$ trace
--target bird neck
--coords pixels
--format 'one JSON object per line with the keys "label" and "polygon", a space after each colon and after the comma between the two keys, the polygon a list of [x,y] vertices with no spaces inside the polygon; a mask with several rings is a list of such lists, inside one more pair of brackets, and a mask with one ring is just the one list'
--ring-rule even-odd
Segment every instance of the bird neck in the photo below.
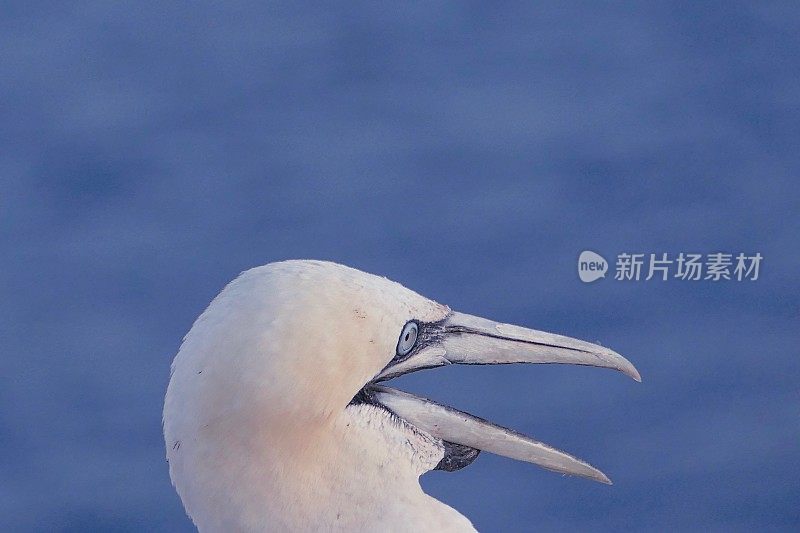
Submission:
{"label": "bird neck", "polygon": [[309,531],[315,530],[446,531],[474,531],[469,521],[453,509],[424,493],[417,480],[421,474],[434,468],[444,455],[441,442],[413,428],[383,408],[363,404],[350,406],[338,415],[317,423],[313,428],[286,427],[271,431],[238,436],[231,432],[214,431],[213,435],[226,435],[216,443],[207,439],[192,448],[184,444],[181,465],[171,464],[173,479],[190,515],[201,531],[245,531],[268,530]]}

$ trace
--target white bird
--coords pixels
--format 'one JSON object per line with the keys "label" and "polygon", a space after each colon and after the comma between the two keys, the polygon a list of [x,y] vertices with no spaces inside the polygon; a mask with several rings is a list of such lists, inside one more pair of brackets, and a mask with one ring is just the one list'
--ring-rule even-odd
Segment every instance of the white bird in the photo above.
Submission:
{"label": "white bird", "polygon": [[419,476],[432,469],[457,470],[471,463],[481,450],[536,464],[553,471],[611,483],[602,472],[574,457],[512,431],[451,408],[384,386],[381,382],[412,371],[452,364],[566,363],[617,369],[640,382],[639,373],[629,361],[610,349],[563,336],[495,322],[454,311],[385,278],[329,262],[296,260],[269,264],[246,271],[224,288],[192,326],[174,360],[163,411],[163,428],[171,478],[189,516],[201,532],[272,531],[475,531],[467,517],[421,491]]}

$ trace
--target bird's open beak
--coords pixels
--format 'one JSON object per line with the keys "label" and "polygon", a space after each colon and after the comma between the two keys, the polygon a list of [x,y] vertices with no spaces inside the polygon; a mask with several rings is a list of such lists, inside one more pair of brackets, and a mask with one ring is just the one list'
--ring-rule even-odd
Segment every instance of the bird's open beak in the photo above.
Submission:
{"label": "bird's open beak", "polygon": [[639,373],[627,359],[608,348],[568,337],[496,322],[465,314],[453,312],[440,322],[419,324],[419,339],[414,350],[404,358],[396,358],[376,376],[369,388],[371,395],[384,406],[418,428],[450,444],[459,445],[461,454],[464,448],[481,450],[532,463],[560,473],[580,476],[606,483],[611,482],[602,472],[575,457],[517,433],[468,414],[413,395],[374,383],[421,369],[453,364],[563,363],[611,368],[622,372],[637,381],[641,381]]}

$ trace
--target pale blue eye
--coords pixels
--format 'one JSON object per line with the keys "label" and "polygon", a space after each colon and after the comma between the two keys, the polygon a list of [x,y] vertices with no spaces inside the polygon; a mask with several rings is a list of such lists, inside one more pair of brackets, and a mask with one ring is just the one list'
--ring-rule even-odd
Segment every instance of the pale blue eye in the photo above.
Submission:
{"label": "pale blue eye", "polygon": [[416,342],[418,335],[418,325],[413,321],[407,323],[404,327],[399,338],[396,351],[397,351],[397,355],[402,356],[407,355],[413,348]]}

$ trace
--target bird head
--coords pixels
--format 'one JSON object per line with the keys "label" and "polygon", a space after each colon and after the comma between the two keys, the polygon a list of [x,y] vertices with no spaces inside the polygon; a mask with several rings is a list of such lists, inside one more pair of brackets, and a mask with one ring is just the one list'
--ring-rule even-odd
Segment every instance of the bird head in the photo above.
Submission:
{"label": "bird head", "polygon": [[[266,442],[300,449],[314,441],[309,435],[327,430],[343,413],[366,407],[386,413],[439,445],[441,452],[440,469],[455,470],[468,465],[483,450],[535,464],[554,471],[610,482],[603,473],[581,460],[518,433],[460,411],[386,386],[388,380],[413,371],[453,364],[562,363],[612,368],[640,381],[638,372],[625,358],[608,348],[563,336],[496,322],[454,311],[390,280],[333,263],[318,261],[285,261],[247,270],[225,288],[194,323],[174,360],[164,408],[164,431],[172,475],[187,468],[186,461],[219,461],[210,451],[212,438],[217,450],[227,447],[241,451],[242,428],[247,428],[245,449],[255,450]],[[194,446],[193,456],[181,454],[180,446]],[[183,487],[184,503],[190,487]]]}

